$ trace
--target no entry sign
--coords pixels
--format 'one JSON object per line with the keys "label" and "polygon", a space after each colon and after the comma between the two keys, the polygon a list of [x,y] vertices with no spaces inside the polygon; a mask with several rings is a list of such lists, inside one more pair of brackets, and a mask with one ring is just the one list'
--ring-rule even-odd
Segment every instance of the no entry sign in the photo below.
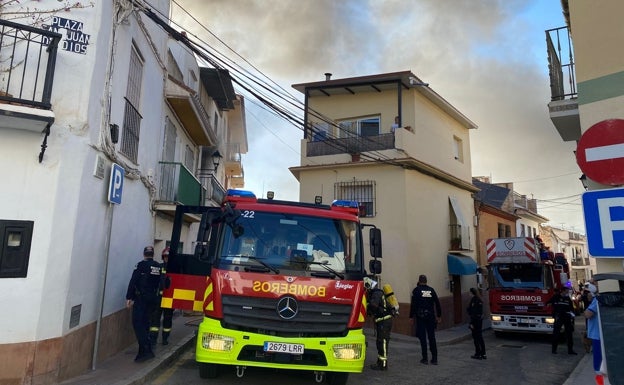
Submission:
{"label": "no entry sign", "polygon": [[585,175],[592,180],[601,184],[615,186],[624,185],[624,120],[620,119],[610,119],[597,123],[584,132],[579,141],[577,147],[576,155],[577,163]]}

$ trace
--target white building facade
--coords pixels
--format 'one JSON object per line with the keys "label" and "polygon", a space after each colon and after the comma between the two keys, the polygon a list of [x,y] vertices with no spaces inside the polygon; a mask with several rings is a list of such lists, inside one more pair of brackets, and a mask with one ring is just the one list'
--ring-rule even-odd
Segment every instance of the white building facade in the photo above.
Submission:
{"label": "white building facade", "polygon": [[[99,361],[134,343],[129,311],[124,307],[128,280],[146,245],[155,245],[157,261],[171,234],[172,214],[177,204],[218,205],[226,187],[243,187],[241,155],[247,151],[243,98],[235,94],[227,71],[210,68],[199,68],[193,52],[174,39],[135,4],[125,1],[81,3],[69,9],[60,8],[55,0],[19,3],[4,12],[17,11],[24,16],[10,21],[0,20],[4,42],[0,52],[4,76],[0,80],[0,164],[6,179],[0,203],[0,305],[5,315],[0,321],[0,383],[56,383],[87,370]],[[110,176],[113,162],[125,170],[122,186],[112,188],[121,204],[110,203]],[[169,0],[150,1],[151,8],[160,15],[169,15]],[[14,35],[15,53],[10,54],[5,43]],[[186,240],[184,249],[193,247],[192,239]]]}

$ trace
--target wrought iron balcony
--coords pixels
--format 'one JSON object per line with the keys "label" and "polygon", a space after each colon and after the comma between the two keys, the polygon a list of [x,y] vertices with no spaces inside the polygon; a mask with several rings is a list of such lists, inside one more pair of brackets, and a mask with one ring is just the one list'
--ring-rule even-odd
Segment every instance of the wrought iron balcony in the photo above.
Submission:
{"label": "wrought iron balcony", "polygon": [[577,97],[577,89],[574,58],[572,41],[568,27],[561,27],[553,29],[546,30],[546,38],[551,94],[551,101],[548,105],[551,119],[557,130],[564,141],[570,141],[579,140],[581,133]]}
{"label": "wrought iron balcony", "polygon": [[0,60],[3,75],[0,79],[0,101],[8,103],[44,109],[51,109],[51,97],[55,68],[58,44],[63,35],[37,28],[0,19]]}
{"label": "wrought iron balcony", "polygon": [[204,170],[200,169],[198,172],[198,177],[202,186],[203,195],[202,200],[202,204],[207,206],[216,205],[220,205],[223,201],[225,197],[226,192],[224,188],[218,180],[214,175],[214,170]]}

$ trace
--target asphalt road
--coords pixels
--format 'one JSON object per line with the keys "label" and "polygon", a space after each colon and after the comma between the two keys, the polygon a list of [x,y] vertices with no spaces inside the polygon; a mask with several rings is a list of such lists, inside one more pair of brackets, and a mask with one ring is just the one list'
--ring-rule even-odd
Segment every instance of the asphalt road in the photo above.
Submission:
{"label": "asphalt road", "polygon": [[[489,330],[484,332],[488,360],[476,360],[469,357],[475,352],[471,339],[445,346],[439,346],[439,366],[420,364],[420,349],[417,338],[397,338],[390,342],[389,368],[387,372],[372,371],[368,366],[376,361],[373,338],[368,336],[367,364],[363,373],[350,375],[347,385],[372,384],[383,384],[402,385],[413,384],[426,385],[441,384],[450,385],[457,384],[468,385],[487,384],[522,385],[560,385],[564,383],[585,353],[580,341],[579,332],[575,333],[575,349],[579,354],[575,356],[567,354],[567,349],[564,341],[559,347],[559,354],[551,355],[550,336],[510,334],[497,337]],[[194,359],[194,352],[192,348],[170,367],[162,371],[152,383],[156,385],[171,385],[208,384],[214,385],[237,384],[260,385],[291,384],[311,385],[316,384],[313,373],[304,371],[281,371],[251,367],[246,370],[243,378],[238,378],[233,367],[224,369],[216,379],[199,379],[198,367]],[[580,330],[582,326],[577,320],[576,330]]]}

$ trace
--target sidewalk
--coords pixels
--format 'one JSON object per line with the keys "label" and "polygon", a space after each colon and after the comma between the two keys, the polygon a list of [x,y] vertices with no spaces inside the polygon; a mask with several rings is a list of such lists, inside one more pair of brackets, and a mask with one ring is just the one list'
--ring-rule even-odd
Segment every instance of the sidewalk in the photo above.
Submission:
{"label": "sidewalk", "polygon": [[156,358],[140,363],[133,362],[138,350],[136,343],[123,350],[116,355],[96,364],[96,369],[74,378],[64,381],[61,385],[132,385],[149,384],[153,378],[162,368],[166,367],[188,349],[194,346],[197,328],[202,319],[202,315],[194,315],[190,316],[180,315],[176,312],[174,316],[172,329],[168,345],[164,346],[159,342],[154,351]]}
{"label": "sidewalk", "polygon": [[[114,356],[97,364],[95,370],[61,383],[61,385],[134,385],[149,384],[158,373],[160,369],[165,368],[187,350],[193,348],[198,324],[201,320],[201,316],[175,316],[173,322],[172,332],[169,339],[170,343],[166,346],[158,345],[154,351],[157,358],[141,363],[134,363],[137,347],[133,345]],[[591,353],[581,359],[577,367],[563,385],[590,385],[595,384]],[[470,332],[466,325],[460,325],[452,328],[436,331],[436,339],[439,346],[454,344],[471,338]],[[397,340],[407,340],[414,341],[416,337],[393,333],[391,338]],[[363,333],[368,336],[373,335],[374,330],[366,328]]]}

